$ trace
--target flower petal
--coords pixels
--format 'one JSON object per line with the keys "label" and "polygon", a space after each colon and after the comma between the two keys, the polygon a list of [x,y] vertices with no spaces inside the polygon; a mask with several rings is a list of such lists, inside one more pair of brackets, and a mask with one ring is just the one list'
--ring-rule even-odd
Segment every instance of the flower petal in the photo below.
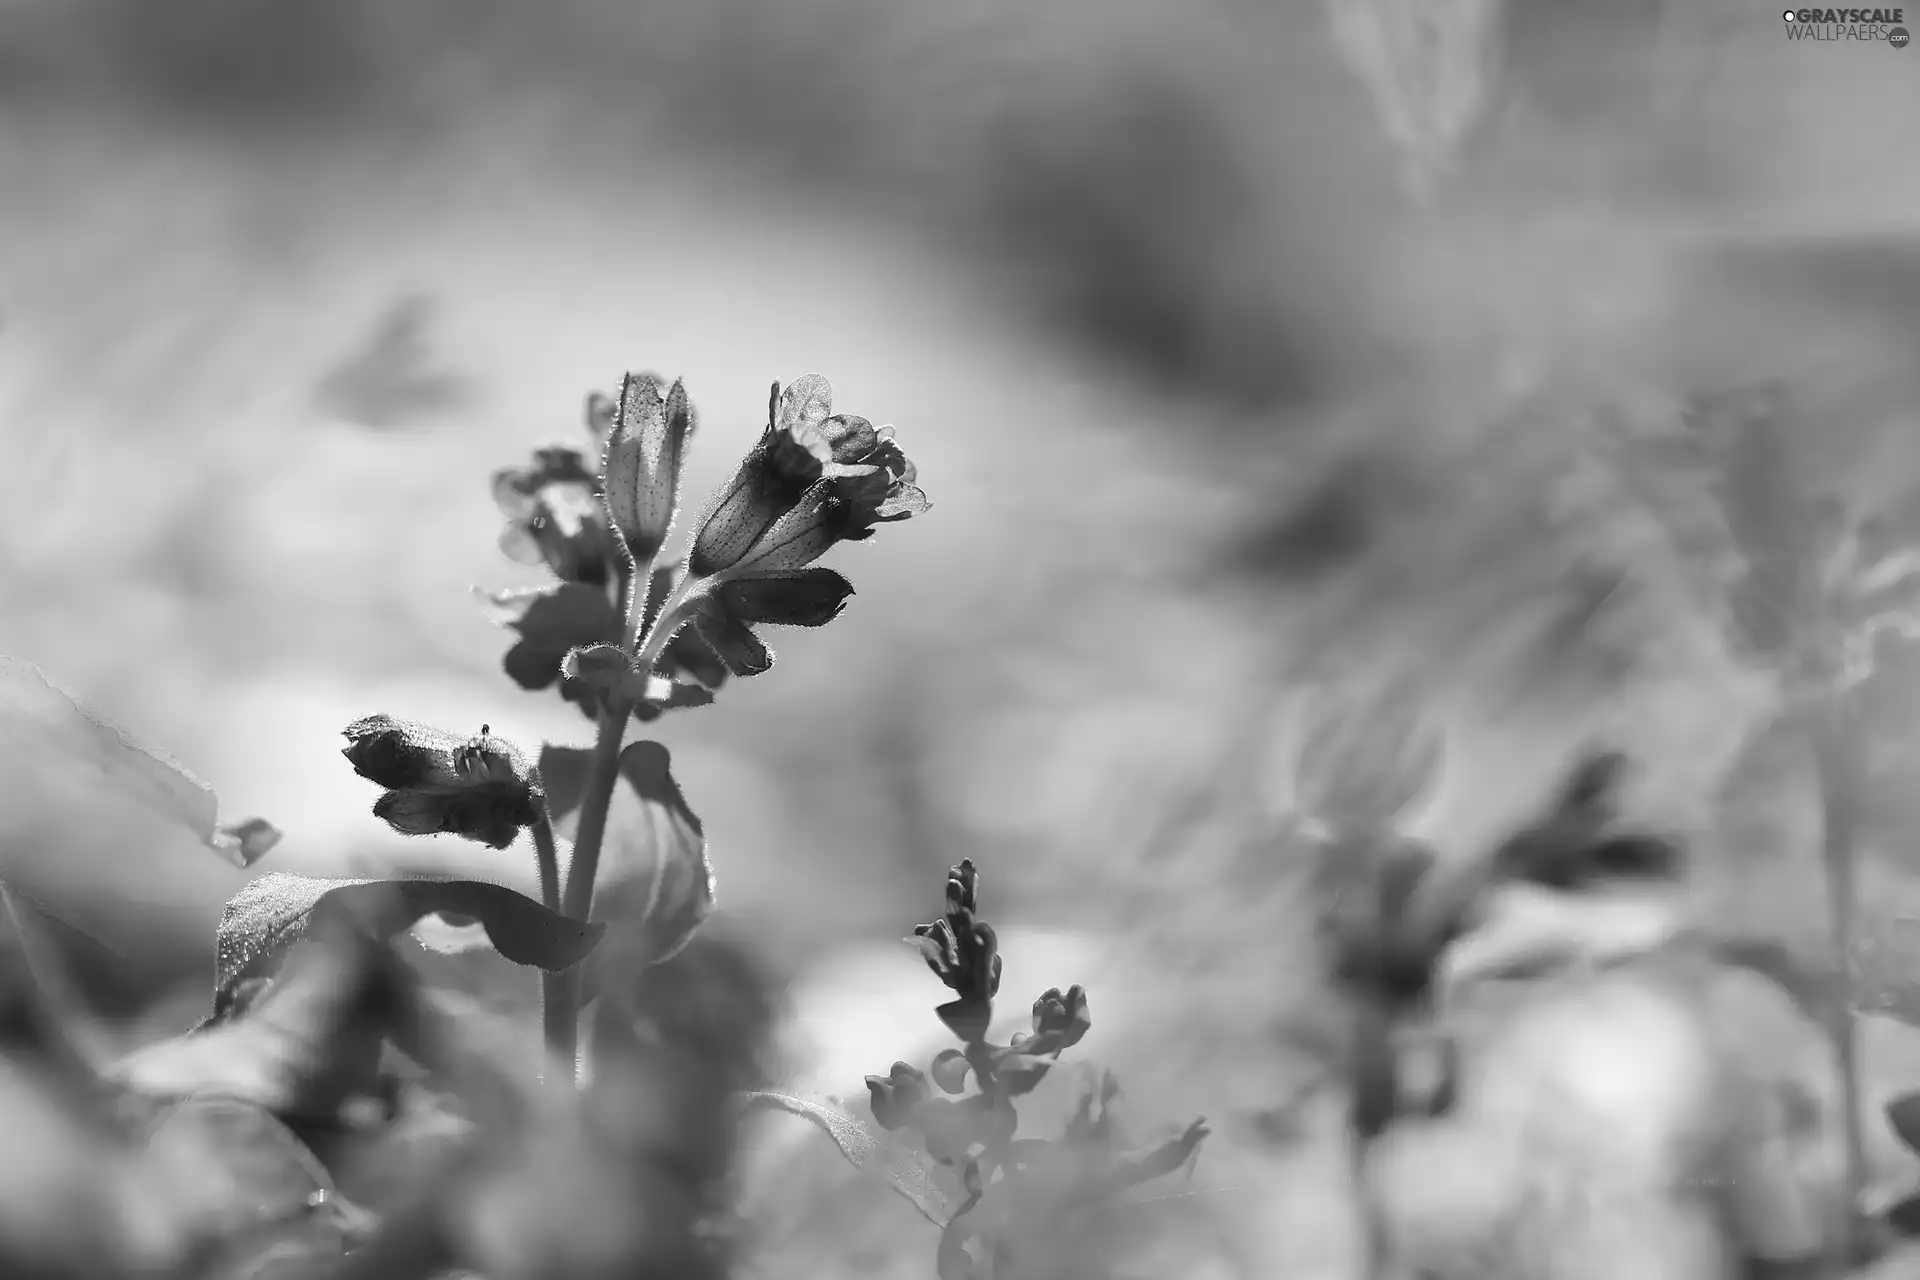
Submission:
{"label": "flower petal", "polygon": [[835,481],[821,480],[809,488],[796,504],[779,517],[738,561],[736,567],[740,569],[767,572],[798,569],[819,558],[837,541],[841,503],[835,495]]}
{"label": "flower petal", "polygon": [[829,381],[819,373],[802,374],[787,386],[780,395],[775,420],[777,429],[798,439],[802,432],[818,434],[831,413],[832,390]]}

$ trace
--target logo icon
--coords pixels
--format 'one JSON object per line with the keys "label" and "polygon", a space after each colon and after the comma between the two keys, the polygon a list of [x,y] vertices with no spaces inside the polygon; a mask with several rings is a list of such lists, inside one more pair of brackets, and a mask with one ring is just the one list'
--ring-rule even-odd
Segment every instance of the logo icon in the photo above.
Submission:
{"label": "logo icon", "polygon": [[1887,34],[1888,43],[1894,48],[1898,49],[1906,47],[1911,39],[1909,33],[1905,27],[1893,27]]}

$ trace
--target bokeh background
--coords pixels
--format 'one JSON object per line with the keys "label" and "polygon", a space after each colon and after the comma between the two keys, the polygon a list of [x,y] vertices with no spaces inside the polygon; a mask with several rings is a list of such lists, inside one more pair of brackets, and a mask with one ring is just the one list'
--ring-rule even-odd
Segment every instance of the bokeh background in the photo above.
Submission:
{"label": "bokeh background", "polygon": [[[929,910],[940,869],[966,855],[990,869],[1002,917],[1125,932],[1150,915],[1204,925],[1210,849],[1244,844],[1194,816],[1224,778],[1284,803],[1286,696],[1326,664],[1418,671],[1454,735],[1445,789],[1425,823],[1448,850],[1470,851],[1535,802],[1574,745],[1604,735],[1642,756],[1642,803],[1736,872],[1715,893],[1770,930],[1817,932],[1814,810],[1804,761],[1748,738],[1778,695],[1728,644],[1679,499],[1649,499],[1606,460],[1622,432],[1660,432],[1692,391],[1781,379],[1823,478],[1899,514],[1911,495],[1920,296],[1920,172],[1899,158],[1920,106],[1920,52],[1784,40],[1777,8],[1728,2],[1144,0],[950,5],[914,0],[539,0],[6,0],[0,7],[0,442],[6,453],[0,651],[33,660],[93,708],[213,781],[232,814],[264,814],[288,833],[271,866],[331,875],[399,864],[531,884],[530,857],[392,837],[338,751],[342,726],[373,711],[582,743],[590,726],[555,697],[514,689],[472,588],[537,580],[500,556],[488,477],[544,442],[575,439],[584,395],[636,367],[685,377],[703,416],[690,485],[709,490],[762,425],[767,382],[824,371],[845,408],[900,427],[935,509],[835,558],[860,593],[830,630],[778,636],[776,669],[657,727],[713,842],[722,902],[795,973],[847,941],[891,939]],[[28,775],[0,782],[3,869],[59,921],[102,1005],[126,1009],[184,983],[177,1023],[204,994],[213,924],[243,875],[188,847],[161,847],[109,798],[51,792]],[[1908,731],[1920,661],[1891,640],[1873,690],[1881,786],[1868,844],[1887,883],[1904,884]],[[1259,964],[1266,941],[1250,930],[1222,932],[1222,965]]]}

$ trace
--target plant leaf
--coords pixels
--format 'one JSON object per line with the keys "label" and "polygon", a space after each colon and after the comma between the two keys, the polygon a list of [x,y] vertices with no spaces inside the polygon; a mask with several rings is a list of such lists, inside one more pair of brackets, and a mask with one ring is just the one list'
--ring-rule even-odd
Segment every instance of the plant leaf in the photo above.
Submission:
{"label": "plant leaf", "polygon": [[371,1222],[365,1211],[342,1198],[326,1168],[287,1126],[261,1107],[238,1099],[209,1096],[187,1099],[166,1110],[149,1134],[146,1154],[149,1166],[179,1193],[178,1206],[201,1241],[213,1245],[244,1274],[257,1274],[269,1255],[276,1261],[297,1258],[308,1264],[336,1260],[364,1235]]}
{"label": "plant leaf", "polygon": [[185,1035],[148,1047],[112,1065],[103,1073],[109,1081],[148,1097],[183,1099],[206,1093],[242,1099],[265,1108],[284,1121],[296,1118],[333,1122],[345,1100],[376,1091],[381,1048],[388,1035],[401,1029],[410,1008],[409,977],[400,961],[346,912],[321,912],[273,979],[254,979],[250,985],[263,993],[249,999],[243,1013],[234,1007]]}
{"label": "plant leaf", "polygon": [[887,1163],[880,1143],[860,1121],[831,1107],[790,1095],[769,1091],[758,1091],[748,1094],[744,1100],[747,1110],[764,1109],[785,1111],[808,1120],[828,1136],[852,1165],[868,1172],[883,1172],[887,1183],[936,1226],[944,1227],[955,1213],[950,1198],[933,1179],[930,1160],[914,1151]]}
{"label": "plant leaf", "polygon": [[[676,955],[711,912],[714,902],[714,874],[707,856],[702,825],[672,777],[669,752],[658,742],[643,740],[630,743],[620,756],[620,779],[610,804],[594,898],[593,920],[606,923],[611,932],[591,968],[635,971]],[[550,746],[542,750],[541,770],[556,830],[567,840],[575,839],[588,752]]]}
{"label": "plant leaf", "polygon": [[217,797],[210,787],[167,756],[144,746],[93,714],[28,661],[0,657],[0,767],[14,786],[28,775],[13,762],[32,758],[43,766],[49,756],[93,787],[116,793],[191,831],[204,845],[242,868],[271,849],[280,839],[280,832],[258,817],[227,825],[219,821]]}
{"label": "plant leaf", "polygon": [[254,880],[228,903],[219,926],[216,945],[215,1013],[223,1014],[243,980],[271,974],[320,913],[338,913],[349,917],[363,930],[383,942],[431,913],[449,912],[477,919],[500,954],[517,963],[559,972],[583,961],[605,930],[603,925],[572,922],[508,887],[481,881],[421,879],[383,880],[314,878],[271,872]]}

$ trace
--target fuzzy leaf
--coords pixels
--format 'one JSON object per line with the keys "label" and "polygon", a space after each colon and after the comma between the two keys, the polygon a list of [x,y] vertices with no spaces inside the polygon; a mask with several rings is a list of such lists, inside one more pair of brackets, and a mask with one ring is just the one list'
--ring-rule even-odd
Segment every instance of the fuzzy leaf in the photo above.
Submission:
{"label": "fuzzy leaf", "polygon": [[127,799],[192,832],[205,846],[242,868],[274,847],[281,833],[257,817],[230,825],[219,822],[217,800],[213,789],[166,756],[145,747],[87,710],[28,661],[0,657],[0,767],[13,789],[51,760],[88,787]]}
{"label": "fuzzy leaf", "polygon": [[[607,926],[609,934],[592,967],[597,972],[633,973],[671,957],[682,949],[711,912],[714,904],[714,879],[701,824],[672,777],[668,750],[659,743],[642,740],[629,744],[620,756],[620,779],[609,807],[592,917]],[[578,813],[569,811],[567,837],[572,840]]]}
{"label": "fuzzy leaf", "polygon": [[510,888],[482,881],[417,879],[399,880],[325,879],[270,872],[254,880],[227,904],[217,934],[215,1012],[223,1013],[244,980],[270,974],[320,914],[344,914],[371,936],[385,941],[430,913],[451,912],[477,919],[501,955],[517,963],[559,972],[584,960],[604,931],[604,926],[569,921]]}
{"label": "fuzzy leaf", "polygon": [[888,1164],[880,1143],[860,1121],[833,1108],[790,1095],[759,1090],[746,1096],[748,1109],[780,1110],[802,1117],[824,1132],[852,1165],[865,1171],[884,1173],[887,1183],[933,1224],[944,1227],[955,1210],[950,1199],[933,1178],[931,1162],[918,1152],[905,1152]]}

